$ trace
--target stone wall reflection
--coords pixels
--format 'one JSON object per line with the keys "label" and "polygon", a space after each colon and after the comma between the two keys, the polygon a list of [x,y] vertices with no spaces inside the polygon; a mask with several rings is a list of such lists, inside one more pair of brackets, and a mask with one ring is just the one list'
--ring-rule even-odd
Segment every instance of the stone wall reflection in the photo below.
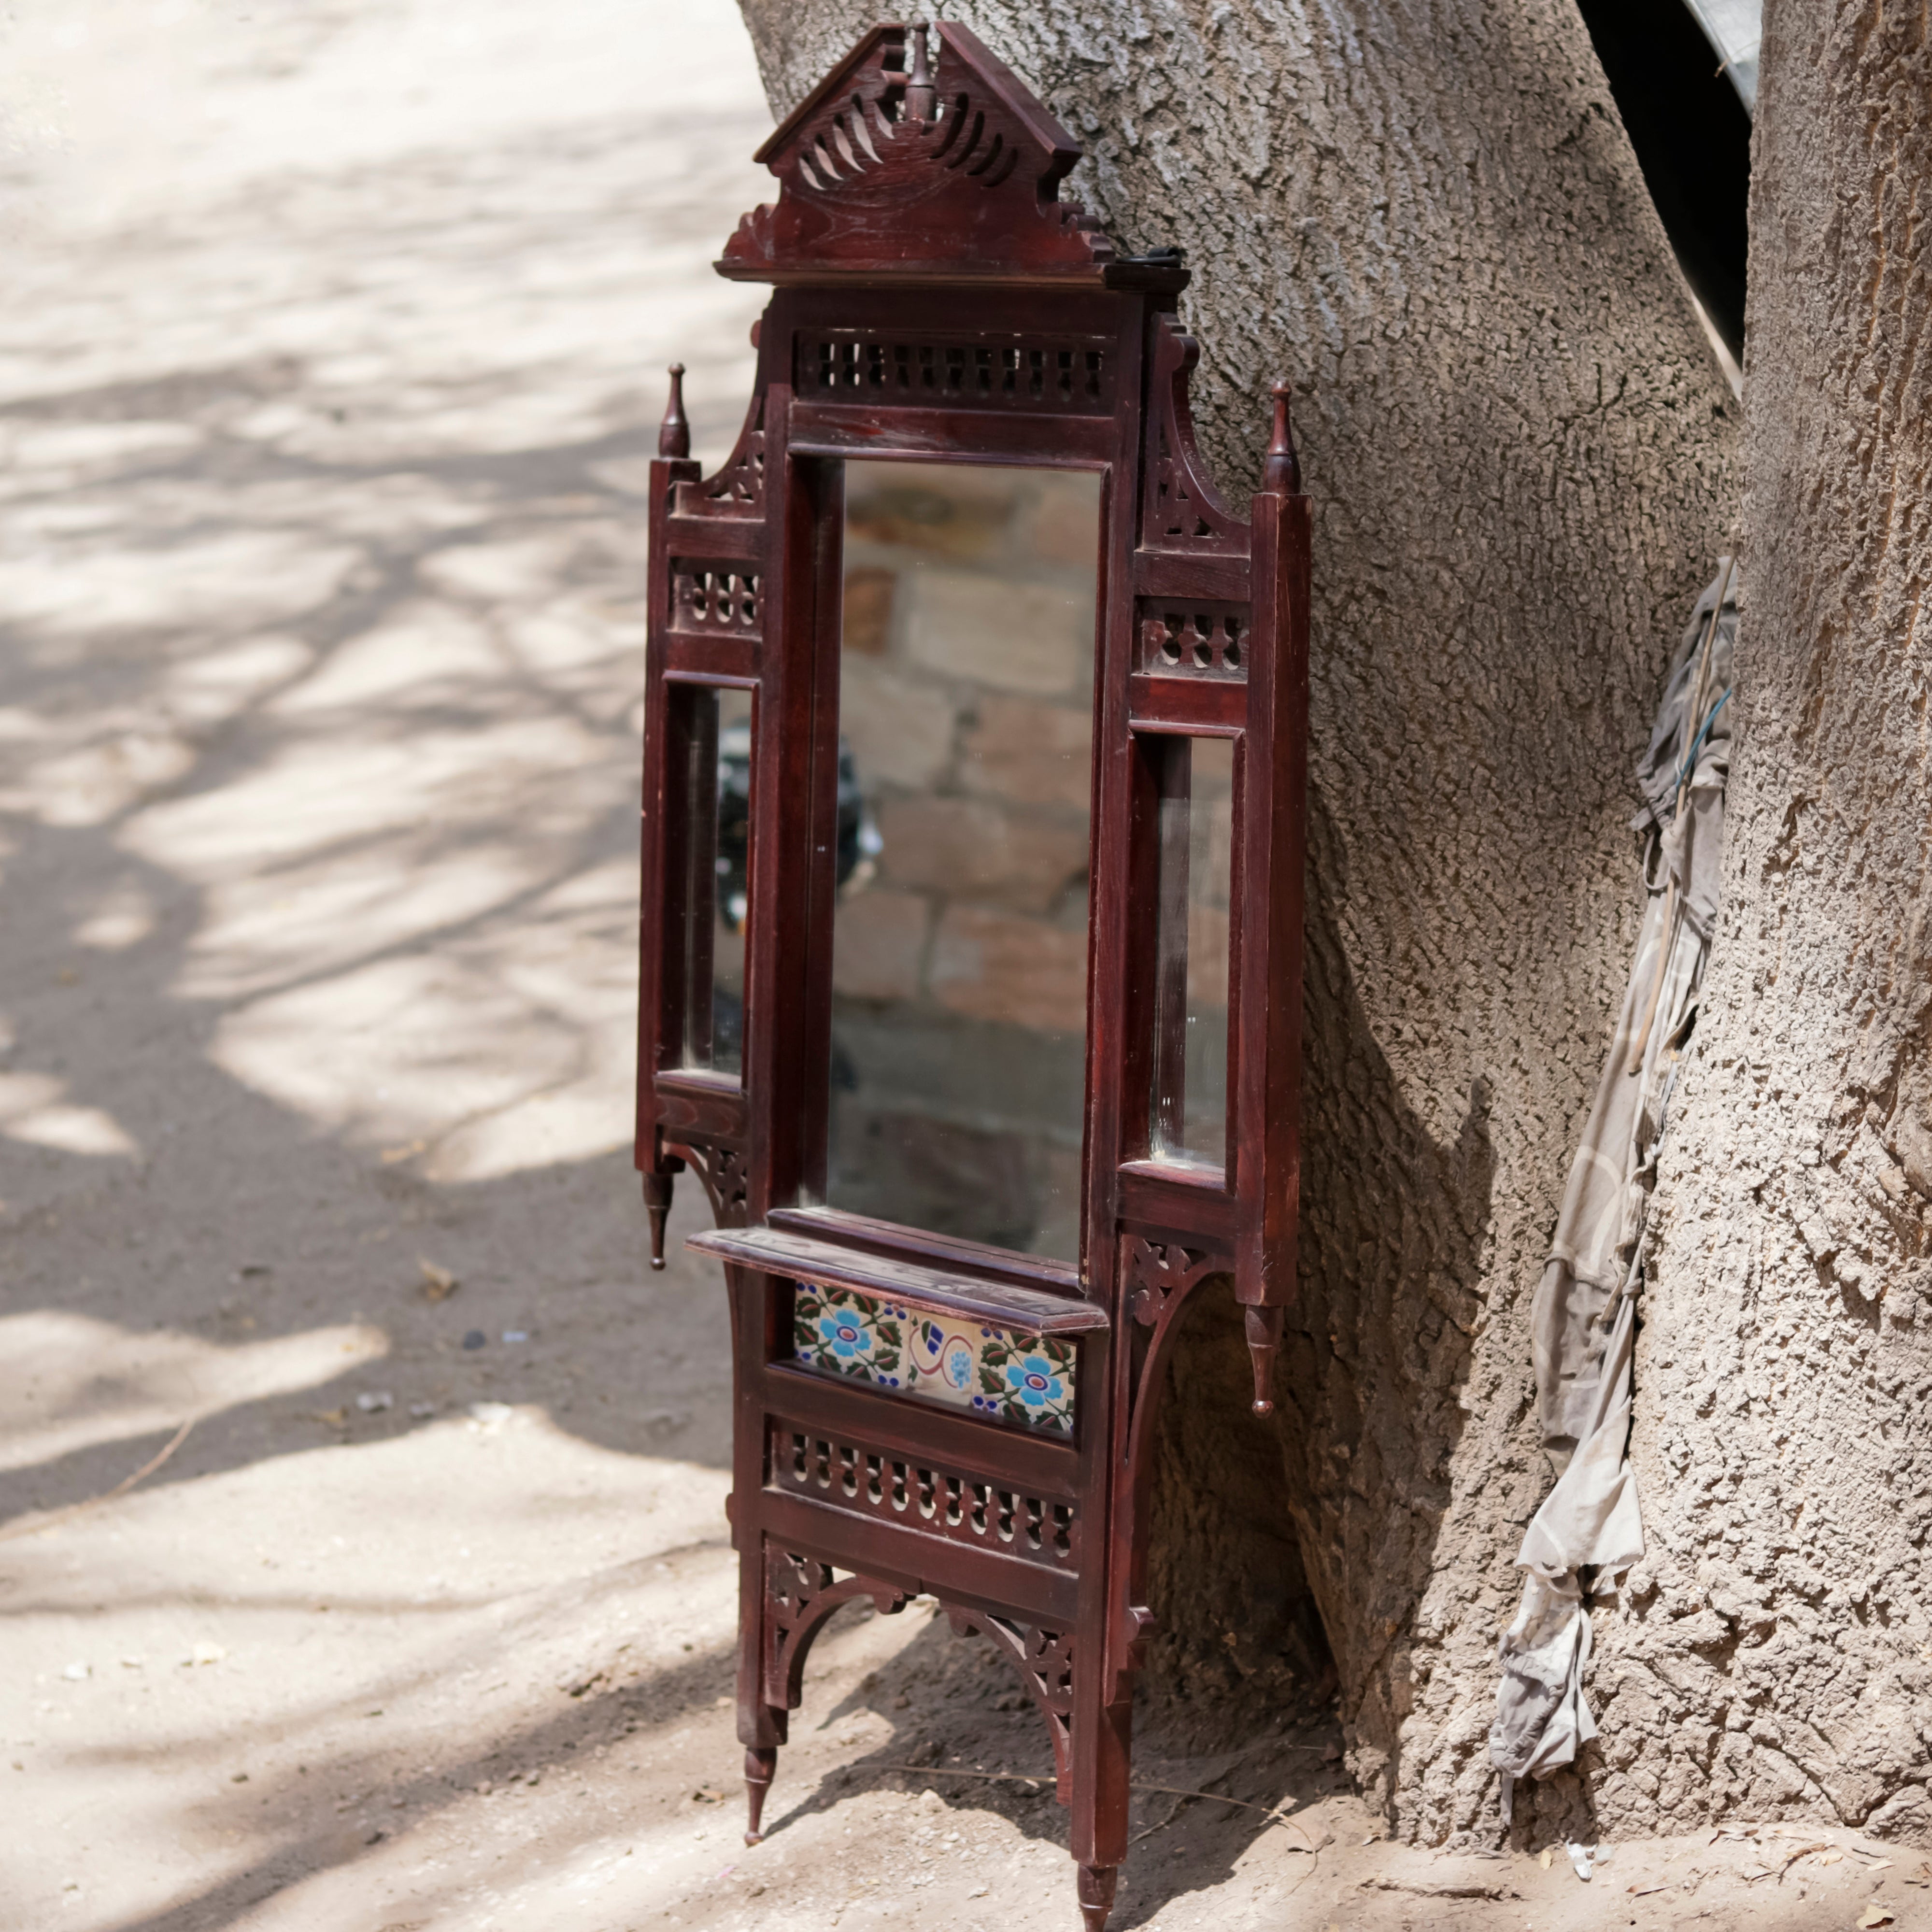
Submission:
{"label": "stone wall reflection", "polygon": [[841,728],[864,806],[866,850],[841,889],[836,933],[831,1202],[841,1207],[1012,1247],[1072,1258],[1078,1251],[1078,1166],[1083,1107],[1090,758],[1100,481],[1094,475],[986,467],[855,462],[848,465]]}

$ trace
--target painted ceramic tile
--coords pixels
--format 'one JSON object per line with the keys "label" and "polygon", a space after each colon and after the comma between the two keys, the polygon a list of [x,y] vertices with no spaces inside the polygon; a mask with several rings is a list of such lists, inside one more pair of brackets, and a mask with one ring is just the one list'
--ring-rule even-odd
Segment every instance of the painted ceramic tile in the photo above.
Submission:
{"label": "painted ceramic tile", "polygon": [[964,1319],[913,1314],[902,1308],[842,1290],[796,1283],[794,1292],[794,1358],[807,1366],[916,1394],[1012,1423],[1071,1433],[1076,1394],[1076,1346],[1072,1341],[980,1327]]}

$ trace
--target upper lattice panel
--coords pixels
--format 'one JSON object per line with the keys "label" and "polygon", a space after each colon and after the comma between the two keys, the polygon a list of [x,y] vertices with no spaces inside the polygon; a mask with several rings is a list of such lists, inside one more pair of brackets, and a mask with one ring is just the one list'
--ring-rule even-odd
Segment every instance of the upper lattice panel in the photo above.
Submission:
{"label": "upper lattice panel", "polygon": [[875,27],[794,112],[757,153],[781,182],[780,200],[744,217],[718,266],[724,275],[752,280],[791,281],[880,273],[955,278],[1103,278],[1116,250],[1078,203],[1059,199],[1059,185],[1082,151],[1016,75],[964,26],[941,23],[934,52],[924,23]]}

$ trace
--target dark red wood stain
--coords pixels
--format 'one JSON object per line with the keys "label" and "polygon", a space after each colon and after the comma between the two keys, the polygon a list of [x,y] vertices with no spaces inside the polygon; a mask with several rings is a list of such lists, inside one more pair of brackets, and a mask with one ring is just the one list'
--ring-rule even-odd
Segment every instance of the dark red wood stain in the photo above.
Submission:
{"label": "dark red wood stain", "polygon": [[[758,381],[736,448],[711,478],[691,461],[677,374],[651,478],[637,1156],[658,1255],[674,1174],[696,1169],[721,1231],[693,1242],[724,1262],[735,1339],[733,1529],[741,1569],[738,1707],[754,1839],[811,1640],[840,1603],[864,1596],[887,1612],[924,1593],[1009,1654],[1049,1729],[1088,1927],[1105,1925],[1126,1844],[1132,1682],[1154,1621],[1144,1602],[1147,1496],[1154,1423],[1179,1315],[1203,1280],[1228,1277],[1246,1315],[1262,1413],[1295,1272],[1310,520],[1280,385],[1263,488],[1240,518],[1220,500],[1196,450],[1186,394],[1197,351],[1174,312],[1187,275],[1174,258],[1126,259],[1058,188],[1081,151],[1014,75],[964,28],[882,26],[868,33],[760,151],[781,189],[728,243],[719,272],[775,286],[758,332]],[[1085,468],[1102,472],[1081,1261],[1076,1267],[825,1209],[844,456],[883,454]],[[1228,738],[1235,746],[1226,1174],[1154,1157],[1150,1078],[1155,1036],[1156,767],[1137,741],[1172,732]],[[792,1282],[808,1282],[1075,1341],[1079,1375],[1073,1437],[1037,1433],[792,1365]],[[686,821],[691,690],[748,689],[754,716],[742,1078],[686,1066],[685,867],[706,835]]]}

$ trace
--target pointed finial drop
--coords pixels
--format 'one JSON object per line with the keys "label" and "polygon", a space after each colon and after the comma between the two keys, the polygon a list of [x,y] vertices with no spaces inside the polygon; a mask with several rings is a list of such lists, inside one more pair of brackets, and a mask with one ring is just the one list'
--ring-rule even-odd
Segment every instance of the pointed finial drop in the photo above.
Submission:
{"label": "pointed finial drop", "polygon": [[1282,1308],[1249,1306],[1244,1309],[1245,1336],[1250,1352],[1255,1391],[1251,1412],[1258,1417],[1266,1418],[1274,1412],[1272,1387],[1275,1362],[1281,1346],[1284,1322]]}
{"label": "pointed finial drop", "polygon": [[682,1163],[674,1163],[665,1172],[644,1169],[641,1175],[643,1193],[649,1222],[650,1247],[650,1266],[653,1271],[664,1270],[666,1222],[674,1197],[675,1168]]}
{"label": "pointed finial drop", "polygon": [[935,118],[936,92],[929,68],[927,41],[928,23],[922,19],[909,23],[911,64],[905,101],[905,113],[909,121],[930,124]]}
{"label": "pointed finial drop", "polygon": [[1284,379],[1273,385],[1274,415],[1271,438],[1264,464],[1262,487],[1264,491],[1290,494],[1300,494],[1301,481],[1298,458],[1294,442],[1291,418],[1292,383]]}
{"label": "pointed finial drop", "polygon": [[762,1813],[768,1790],[775,1774],[777,1754],[776,1749],[752,1748],[746,1753],[744,1772],[747,1794],[748,1824],[743,1841],[749,1847],[763,1842]]}
{"label": "pointed finial drop", "polygon": [[661,458],[677,459],[688,458],[690,449],[689,426],[684,412],[682,384],[685,368],[682,363],[673,363],[669,368],[670,392],[667,407],[659,428],[658,454]]}

